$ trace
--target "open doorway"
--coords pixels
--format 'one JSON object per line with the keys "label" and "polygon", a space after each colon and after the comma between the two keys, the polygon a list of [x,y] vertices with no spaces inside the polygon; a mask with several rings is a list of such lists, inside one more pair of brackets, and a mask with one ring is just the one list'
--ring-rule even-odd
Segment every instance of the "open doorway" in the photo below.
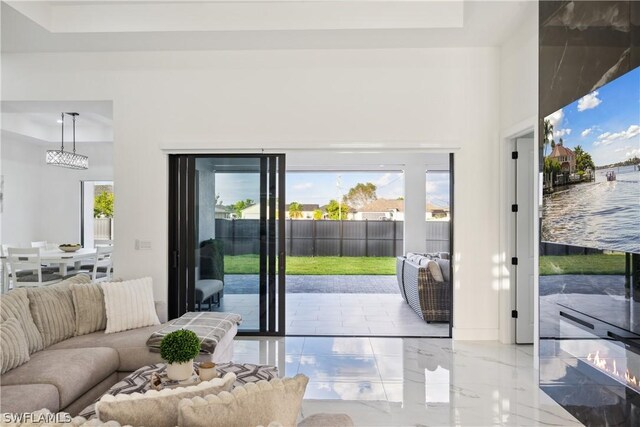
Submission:
{"label": "open doorway", "polygon": [[114,190],[113,181],[81,181],[81,243],[83,247],[88,248],[99,246],[113,245],[114,229]]}
{"label": "open doorway", "polygon": [[[410,306],[399,282],[404,264],[397,261],[407,253],[405,237],[409,232],[410,248],[420,247],[421,255],[446,257],[451,250],[451,187],[449,155],[443,155],[442,161],[424,165],[398,164],[396,169],[378,170],[348,168],[334,164],[332,170],[287,170],[286,227],[285,249],[287,253],[286,283],[287,335],[404,336],[450,337],[450,316],[444,321],[424,321]],[[406,176],[417,177],[415,169],[421,170],[422,186],[426,191],[420,194],[420,183],[413,180],[407,183]],[[411,197],[408,205],[419,212],[407,212],[407,196]],[[411,215],[413,222],[406,222],[406,214]],[[451,278],[449,266],[445,278]],[[423,223],[416,226],[415,217]],[[450,310],[450,298],[445,309]]]}

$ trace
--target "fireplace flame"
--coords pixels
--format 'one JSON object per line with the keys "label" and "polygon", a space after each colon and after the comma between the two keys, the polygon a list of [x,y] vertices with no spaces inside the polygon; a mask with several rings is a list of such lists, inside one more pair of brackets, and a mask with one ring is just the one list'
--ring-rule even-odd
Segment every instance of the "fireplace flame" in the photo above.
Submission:
{"label": "fireplace flame", "polygon": [[638,388],[639,384],[639,379],[628,370],[630,369],[626,369],[626,373],[622,374],[618,371],[615,360],[612,361],[612,366],[609,366],[606,358],[601,358],[598,350],[595,354],[589,353],[587,357],[588,361],[601,370],[607,373],[620,379],[624,379],[628,385]]}

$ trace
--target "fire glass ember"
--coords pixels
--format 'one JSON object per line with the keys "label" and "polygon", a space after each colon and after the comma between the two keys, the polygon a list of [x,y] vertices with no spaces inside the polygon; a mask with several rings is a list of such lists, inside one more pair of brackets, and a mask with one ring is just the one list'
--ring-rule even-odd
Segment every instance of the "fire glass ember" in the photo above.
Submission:
{"label": "fire glass ember", "polygon": [[624,382],[630,387],[637,391],[640,390],[637,377],[627,368],[625,369],[624,374],[618,369],[616,359],[608,359],[610,358],[600,356],[600,352],[599,350],[594,353],[588,353],[587,359],[590,363],[599,369],[620,382]]}

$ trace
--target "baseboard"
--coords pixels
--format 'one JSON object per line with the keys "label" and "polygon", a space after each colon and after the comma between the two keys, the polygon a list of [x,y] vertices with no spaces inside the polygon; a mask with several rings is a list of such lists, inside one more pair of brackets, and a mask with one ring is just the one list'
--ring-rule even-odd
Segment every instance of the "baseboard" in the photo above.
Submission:
{"label": "baseboard", "polygon": [[466,328],[456,328],[454,327],[452,332],[454,340],[465,341],[471,341],[475,340],[482,341],[495,341],[499,340],[499,329],[495,328],[486,329]]}

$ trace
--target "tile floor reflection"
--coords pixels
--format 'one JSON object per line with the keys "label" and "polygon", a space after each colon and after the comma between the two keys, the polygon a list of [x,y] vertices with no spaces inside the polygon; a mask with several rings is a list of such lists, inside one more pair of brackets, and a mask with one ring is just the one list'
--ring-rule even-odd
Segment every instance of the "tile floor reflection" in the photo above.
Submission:
{"label": "tile floor reflection", "polygon": [[344,412],[349,414],[358,426],[426,425],[431,426],[484,426],[488,425],[531,426],[544,425],[569,426],[581,424],[561,407],[538,389],[537,372],[533,367],[533,347],[504,345],[494,342],[454,342],[448,339],[427,339],[315,337],[258,338],[242,337],[236,339],[234,361],[278,365],[282,376],[291,376],[302,372],[310,378],[303,404],[303,415],[307,416],[320,412]]}

